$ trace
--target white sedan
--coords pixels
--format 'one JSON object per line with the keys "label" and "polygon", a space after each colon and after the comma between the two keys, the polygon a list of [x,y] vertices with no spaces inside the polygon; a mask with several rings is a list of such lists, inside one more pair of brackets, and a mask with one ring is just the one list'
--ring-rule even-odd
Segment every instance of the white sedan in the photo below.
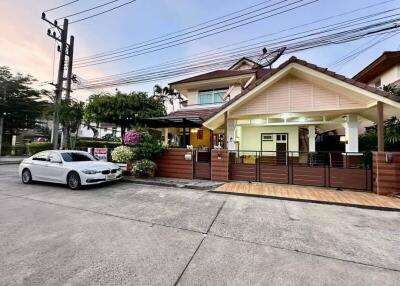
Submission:
{"label": "white sedan", "polygon": [[19,167],[19,174],[24,184],[27,184],[33,181],[40,181],[56,183],[67,184],[70,189],[78,189],[83,185],[90,185],[97,184],[108,181],[113,181],[121,179],[122,175],[122,171],[120,167],[113,163],[101,161],[97,161],[93,156],[86,152],[78,151],[55,150],[51,150],[38,153],[29,158],[23,160]]}

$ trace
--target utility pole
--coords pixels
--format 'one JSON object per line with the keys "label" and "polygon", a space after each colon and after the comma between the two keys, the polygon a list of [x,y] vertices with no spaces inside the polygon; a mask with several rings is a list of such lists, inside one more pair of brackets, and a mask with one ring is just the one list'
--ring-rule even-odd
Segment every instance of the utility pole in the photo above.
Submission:
{"label": "utility pole", "polygon": [[[72,92],[71,87],[73,74],[72,73],[73,62],[74,42],[74,36],[70,35],[70,42],[68,48],[68,67],[67,76],[66,81],[67,79],[65,100],[68,102],[70,101],[70,93]],[[70,136],[69,131],[67,128],[63,127],[63,133],[61,145],[62,148],[66,148],[69,144],[68,145],[68,140],[70,140]]]}
{"label": "utility pole", "polygon": [[54,30],[52,34],[50,29],[48,29],[47,34],[50,37],[61,43],[59,65],[58,70],[58,74],[55,92],[55,110],[53,116],[53,122],[52,137],[53,149],[58,149],[58,141],[59,119],[58,109],[61,102],[62,96],[64,77],[64,69],[66,52],[67,48],[68,24],[68,19],[64,19],[62,28],[58,25],[57,21],[52,22],[47,19],[45,13],[42,13],[42,19],[53,27],[59,31],[60,38]]}
{"label": "utility pole", "polygon": [[[0,117],[0,155],[1,157],[2,145],[3,137],[4,121],[4,114],[5,116],[4,112],[1,112]],[[3,102],[5,105],[6,95],[6,87],[4,86]]]}

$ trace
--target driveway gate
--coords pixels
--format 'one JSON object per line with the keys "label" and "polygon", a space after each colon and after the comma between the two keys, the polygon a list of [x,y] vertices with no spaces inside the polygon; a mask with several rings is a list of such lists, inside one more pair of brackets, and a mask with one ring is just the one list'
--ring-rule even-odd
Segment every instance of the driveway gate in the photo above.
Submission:
{"label": "driveway gate", "polygon": [[257,182],[263,182],[289,184],[326,187],[344,188],[368,191],[372,191],[372,176],[371,172],[372,162],[370,153],[327,152],[312,152],[258,151],[231,151],[229,154],[229,180],[235,180]]}

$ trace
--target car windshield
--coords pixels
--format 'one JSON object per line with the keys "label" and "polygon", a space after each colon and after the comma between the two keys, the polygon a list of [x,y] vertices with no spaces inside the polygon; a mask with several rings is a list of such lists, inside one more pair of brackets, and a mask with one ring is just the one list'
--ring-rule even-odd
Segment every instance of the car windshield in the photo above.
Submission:
{"label": "car windshield", "polygon": [[64,152],[66,153],[61,153],[62,156],[64,161],[67,162],[72,162],[89,161],[95,161],[95,159],[91,156],[88,154],[81,153],[75,152]]}

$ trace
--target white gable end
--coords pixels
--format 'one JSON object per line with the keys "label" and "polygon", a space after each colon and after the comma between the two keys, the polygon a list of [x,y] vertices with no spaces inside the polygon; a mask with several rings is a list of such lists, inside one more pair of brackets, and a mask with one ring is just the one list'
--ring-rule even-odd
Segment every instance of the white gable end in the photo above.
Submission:
{"label": "white gable end", "polygon": [[328,89],[306,80],[296,77],[292,75],[288,75],[266,89],[261,91],[250,99],[231,112],[231,116],[236,116],[262,114],[267,114],[291,112],[305,112],[348,109],[359,108],[366,108],[370,102],[366,101],[361,102],[359,99],[351,98],[347,96]]}

